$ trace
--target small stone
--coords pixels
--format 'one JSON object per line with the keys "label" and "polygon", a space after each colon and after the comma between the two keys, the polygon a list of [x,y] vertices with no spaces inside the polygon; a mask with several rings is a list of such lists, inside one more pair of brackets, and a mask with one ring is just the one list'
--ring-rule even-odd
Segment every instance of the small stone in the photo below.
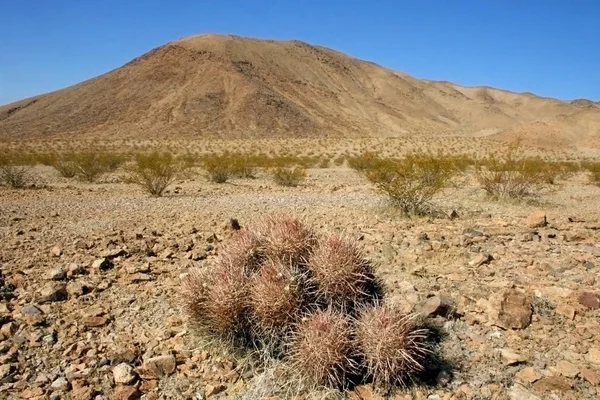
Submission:
{"label": "small stone", "polygon": [[367,384],[365,385],[361,385],[356,387],[353,392],[359,400],[383,400],[384,398],[376,392],[371,384]]}
{"label": "small stone", "polygon": [[58,246],[54,246],[51,250],[51,252],[52,256],[56,257],[60,257],[62,254],[62,249],[59,247]]}
{"label": "small stone", "polygon": [[522,363],[527,361],[527,358],[509,349],[500,349],[499,351],[504,361],[503,360],[504,365],[514,365]]}
{"label": "small stone", "polygon": [[508,396],[510,400],[541,400],[541,398],[537,396],[530,392],[521,385],[515,384],[510,388],[508,392]]}
{"label": "small stone", "polygon": [[139,387],[139,390],[144,393],[147,393],[156,390],[158,386],[158,381],[156,380],[146,380],[142,381]]}
{"label": "small stone", "polygon": [[498,315],[499,325],[506,329],[524,329],[530,324],[532,315],[532,307],[531,303],[525,294],[513,289],[509,289],[504,292],[502,298]]}
{"label": "small stone", "polygon": [[3,379],[10,375],[14,370],[14,366],[11,364],[4,364],[0,366],[0,379]]}
{"label": "small stone", "polygon": [[51,387],[56,390],[63,391],[69,390],[70,389],[70,385],[68,381],[63,377],[58,378],[52,382]]}
{"label": "small stone", "polygon": [[449,217],[451,220],[456,219],[460,217],[458,212],[456,210],[452,210],[452,211],[449,216]]}
{"label": "small stone", "polygon": [[169,375],[175,372],[176,366],[176,361],[175,357],[171,355],[161,356],[151,358],[145,361],[144,364],[137,369],[138,374],[144,379],[154,379]]}
{"label": "small stone", "polygon": [[40,296],[38,301],[43,304],[44,303],[52,302],[61,301],[68,299],[68,293],[66,289],[66,285],[63,283],[49,283],[38,292]]}
{"label": "small stone", "polygon": [[561,375],[570,378],[574,378],[579,374],[579,370],[576,366],[569,362],[564,360],[559,362],[558,362],[554,369],[555,370]]}
{"label": "small stone", "polygon": [[109,259],[105,258],[101,258],[96,260],[92,263],[92,268],[95,270],[106,271],[112,268],[113,266],[112,262]]}
{"label": "small stone", "polygon": [[589,349],[588,354],[588,358],[591,363],[600,365],[600,347],[593,347]]}
{"label": "small stone", "polygon": [[221,384],[215,385],[209,384],[205,386],[205,396],[208,397],[218,394],[222,392],[226,389],[226,386],[225,386]]}
{"label": "small stone", "polygon": [[241,229],[241,227],[238,220],[234,218],[231,218],[229,222],[230,229],[236,231]]}
{"label": "small stone", "polygon": [[546,216],[545,212],[537,210],[530,214],[527,218],[527,224],[529,228],[535,228],[542,227],[546,226],[547,222]]}
{"label": "small stone", "polygon": [[51,270],[47,273],[46,277],[48,280],[59,281],[65,280],[67,276],[66,272],[61,268],[56,268]]}
{"label": "small stone", "polygon": [[590,271],[596,267],[594,263],[590,261],[588,261],[584,263],[584,268],[588,271]]}
{"label": "small stone", "polygon": [[584,292],[579,295],[578,300],[579,303],[588,309],[594,309],[592,310],[599,309],[600,307],[600,297],[598,294],[590,292]]}
{"label": "small stone", "polygon": [[533,383],[537,381],[542,378],[542,375],[532,367],[526,367],[521,370],[515,374],[515,378],[523,382],[529,383]]}
{"label": "small stone", "polygon": [[539,380],[533,384],[534,390],[540,393],[550,393],[555,391],[562,392],[569,390],[573,387],[573,382],[563,377],[559,376],[551,376],[547,377],[544,377]]}
{"label": "small stone", "polygon": [[126,385],[132,383],[136,378],[133,368],[129,365],[125,363],[122,363],[113,368],[113,375],[115,383],[120,384],[124,384]]}
{"label": "small stone", "polygon": [[114,393],[113,398],[115,400],[133,400],[141,398],[141,392],[139,392],[137,388],[133,386],[117,386]]}
{"label": "small stone", "polygon": [[567,304],[559,304],[556,308],[555,310],[557,314],[562,316],[570,320],[573,320],[575,316],[576,311],[574,307]]}
{"label": "small stone", "polygon": [[600,374],[590,369],[586,368],[582,368],[580,372],[581,377],[585,379],[591,384],[595,386],[596,386],[600,385]]}
{"label": "small stone", "polygon": [[20,397],[24,399],[30,399],[39,398],[44,395],[44,390],[40,387],[36,387],[38,388],[30,388],[26,389],[20,393]]}
{"label": "small stone", "polygon": [[475,230],[476,229],[471,228],[467,228],[463,230],[463,235],[471,237],[481,237],[483,236],[483,232]]}
{"label": "small stone", "polygon": [[469,262],[469,266],[474,267],[478,267],[487,264],[489,264],[493,259],[492,255],[480,253],[473,259]]}
{"label": "small stone", "polygon": [[28,324],[33,325],[37,325],[42,323],[45,319],[43,311],[33,304],[28,304],[23,306],[20,312],[23,318]]}
{"label": "small stone", "polygon": [[455,308],[453,300],[450,297],[443,295],[439,296],[432,296],[425,300],[421,307],[421,312],[424,317],[442,316],[446,318],[450,316],[454,313]]}
{"label": "small stone", "polygon": [[87,327],[101,327],[105,325],[109,320],[109,318],[105,316],[86,316],[81,319],[82,323]]}

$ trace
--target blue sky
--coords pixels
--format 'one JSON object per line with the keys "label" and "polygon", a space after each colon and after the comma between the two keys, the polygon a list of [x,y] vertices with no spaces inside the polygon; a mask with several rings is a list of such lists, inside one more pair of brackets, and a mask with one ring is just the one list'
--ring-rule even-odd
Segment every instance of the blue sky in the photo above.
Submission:
{"label": "blue sky", "polygon": [[109,71],[166,42],[198,33],[224,33],[275,39],[298,39],[338,50],[420,78],[446,80],[465,85],[485,85],[565,99],[585,98],[600,101],[600,0],[345,0],[169,0],[4,0],[0,9],[0,104],[65,87]]}

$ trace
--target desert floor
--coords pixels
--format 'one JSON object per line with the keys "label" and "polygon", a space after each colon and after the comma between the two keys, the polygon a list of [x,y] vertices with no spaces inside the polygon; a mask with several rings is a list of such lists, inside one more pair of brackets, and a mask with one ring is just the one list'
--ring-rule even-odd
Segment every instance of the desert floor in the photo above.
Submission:
{"label": "desert floor", "polygon": [[[445,332],[439,351],[449,367],[431,378],[438,384],[411,387],[394,395],[399,399],[600,399],[600,311],[597,303],[600,281],[600,188],[588,184],[584,173],[556,183],[527,202],[499,202],[488,199],[472,178],[444,192],[437,202],[446,213],[456,209],[459,218],[413,219],[400,216],[368,182],[347,166],[311,169],[307,180],[299,188],[279,188],[264,173],[256,179],[213,184],[200,174],[175,183],[163,198],[151,198],[136,186],[119,182],[118,176],[106,176],[100,183],[88,184],[59,176],[52,168],[39,166],[36,170],[46,187],[22,190],[0,189],[0,269],[4,277],[0,291],[0,398],[130,399],[141,395],[145,398],[260,398],[278,395],[269,371],[247,370],[212,349],[206,349],[188,326],[180,305],[181,276],[190,268],[208,265],[231,234],[229,218],[236,218],[242,226],[249,226],[269,213],[290,214],[302,218],[322,234],[341,232],[362,241],[387,289],[387,300],[409,311],[420,311],[429,296],[448,296],[456,312],[431,317]],[[544,211],[548,224],[543,227],[530,227],[528,217],[533,211]],[[367,385],[345,396],[355,399],[377,399]],[[335,393],[318,393],[313,396],[341,397]],[[526,314],[532,309],[531,322]]]}

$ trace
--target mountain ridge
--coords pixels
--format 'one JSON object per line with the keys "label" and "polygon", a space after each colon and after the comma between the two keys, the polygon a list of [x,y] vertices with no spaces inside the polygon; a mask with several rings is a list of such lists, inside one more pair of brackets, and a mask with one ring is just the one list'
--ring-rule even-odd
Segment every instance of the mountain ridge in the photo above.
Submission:
{"label": "mountain ridge", "polygon": [[412,135],[489,137],[512,140],[516,137],[540,147],[600,147],[600,103],[585,99],[565,101],[485,86],[465,87],[446,81],[419,79],[337,51],[295,40],[279,41],[209,34],[183,38],[155,48],[118,68],[72,86],[19,101],[0,107],[0,139],[32,139],[62,137],[142,138],[147,137],[218,137],[227,138],[332,136],[337,137],[390,137]]}

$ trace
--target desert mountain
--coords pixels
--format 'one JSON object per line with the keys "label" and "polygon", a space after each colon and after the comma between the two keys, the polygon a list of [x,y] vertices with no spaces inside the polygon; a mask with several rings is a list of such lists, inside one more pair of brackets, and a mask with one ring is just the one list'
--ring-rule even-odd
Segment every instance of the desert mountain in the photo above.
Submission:
{"label": "desert mountain", "polygon": [[337,136],[344,137],[369,136],[437,135],[486,136],[502,139],[521,137],[532,144],[555,147],[600,147],[600,103],[584,100],[568,102],[485,87],[463,87],[447,82],[421,80],[332,50],[298,41],[277,41],[215,35],[201,35],[181,39],[157,48],[106,74],[67,88],[0,107],[0,139],[71,137],[141,138],[170,136],[201,137]]}

